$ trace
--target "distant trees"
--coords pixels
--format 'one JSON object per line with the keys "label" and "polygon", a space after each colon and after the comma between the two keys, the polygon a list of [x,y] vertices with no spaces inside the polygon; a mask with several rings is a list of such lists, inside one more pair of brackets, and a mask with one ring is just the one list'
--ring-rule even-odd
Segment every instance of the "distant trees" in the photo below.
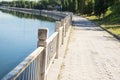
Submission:
{"label": "distant trees", "polygon": [[93,11],[94,8],[92,0],[87,0],[89,1],[85,2],[83,9],[82,13],[83,11],[83,14],[91,15]]}
{"label": "distant trees", "polygon": [[108,0],[95,0],[94,13],[95,15],[100,17],[101,15],[102,13],[104,18],[104,15],[108,8],[109,7]]}
{"label": "distant trees", "polygon": [[100,17],[102,14],[104,18],[106,12],[109,7],[116,3],[120,2],[120,0],[61,0],[62,10],[65,11],[71,11],[75,13],[77,13],[91,15],[93,14]]}
{"label": "distant trees", "polygon": [[94,0],[94,13],[95,15],[100,17],[102,14],[104,18],[106,12],[108,8],[117,3],[120,5],[119,1],[120,3],[120,0]]}
{"label": "distant trees", "polygon": [[0,1],[0,6],[8,6],[9,4],[10,3],[6,1],[2,1],[1,3]]}
{"label": "distant trees", "polygon": [[[6,1],[1,2],[1,5],[10,5],[8,6],[14,7],[27,8],[40,9],[53,9],[54,6],[62,4],[61,3],[61,1],[59,0],[39,0],[38,2],[25,0],[14,0],[16,1],[8,2],[4,2]],[[8,4],[8,3],[9,3],[10,4]]]}
{"label": "distant trees", "polygon": [[102,10],[102,9],[104,5],[103,6],[104,0],[95,0],[94,13],[96,16],[100,16],[103,11]]}
{"label": "distant trees", "polygon": [[90,14],[88,15],[92,14],[93,10],[93,0],[61,0],[62,6],[64,8],[61,8],[65,11],[71,11],[77,13],[86,14]]}
{"label": "distant trees", "polygon": [[9,2],[10,6],[13,7],[28,8],[34,8],[35,6],[35,2],[31,1],[27,1],[21,0],[19,1],[15,1]]}
{"label": "distant trees", "polygon": [[2,2],[0,2],[0,6],[2,6]]}
{"label": "distant trees", "polygon": [[93,14],[100,17],[101,15],[105,16],[104,15],[108,8],[114,4],[120,5],[116,3],[120,2],[120,0],[40,0],[36,2],[35,1],[21,0],[15,0],[17,1],[8,2],[10,3],[6,2],[0,2],[3,4],[0,4],[0,5],[5,4],[6,4],[12,7],[16,7],[27,8],[42,9],[46,9],[51,10],[55,8],[55,6],[58,6],[62,8],[63,9],[59,9],[65,11],[70,11],[76,13],[84,14],[88,15],[92,15]]}

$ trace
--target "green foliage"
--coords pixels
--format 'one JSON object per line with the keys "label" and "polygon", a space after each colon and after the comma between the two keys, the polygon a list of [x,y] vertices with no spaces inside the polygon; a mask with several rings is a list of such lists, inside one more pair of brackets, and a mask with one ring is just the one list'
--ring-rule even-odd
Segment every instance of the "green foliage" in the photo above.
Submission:
{"label": "green foliage", "polygon": [[94,18],[97,20],[93,20],[103,25],[107,26],[106,29],[108,29],[117,34],[120,34],[120,0],[40,0],[37,2],[25,0],[18,0],[14,1],[14,0],[11,2],[5,2],[7,1],[0,2],[0,6],[9,6],[13,7],[28,8],[39,9],[43,9],[54,10],[55,5],[56,6],[58,6],[62,7],[63,12],[64,11],[68,11],[84,15],[84,14],[89,16],[90,15],[97,15],[93,17],[90,18]]}
{"label": "green foliage", "polygon": [[91,16],[93,17],[88,17],[88,18],[101,25],[103,25],[101,26],[113,33],[119,36],[120,36],[120,8],[119,10],[120,6],[120,0],[115,0],[114,2],[113,0],[113,5],[110,1],[109,3],[108,7],[109,6],[105,14],[105,17],[100,19],[96,17],[95,17]]}
{"label": "green foliage", "polygon": [[94,13],[95,15],[100,17],[102,15],[100,14],[105,14],[106,10],[107,12],[108,5],[106,1],[104,0],[95,0]]}
{"label": "green foliage", "polygon": [[93,2],[91,1],[89,1],[86,5],[84,9],[83,15],[84,14],[91,15],[93,11]]}
{"label": "green foliage", "polygon": [[[94,13],[95,15],[100,17],[102,14],[104,18],[106,12],[108,9],[109,8],[115,4],[118,5],[120,4],[120,2],[119,4],[120,0],[40,0],[37,2],[25,0],[18,0],[14,1],[14,0],[12,2],[8,2],[10,3],[3,1],[3,3],[2,1],[0,5],[4,4],[7,5],[11,6],[12,7],[17,7],[26,8],[41,9],[54,10],[56,6],[59,6],[60,9],[61,7],[63,8],[58,10],[68,11],[81,14],[92,15]],[[115,7],[114,5],[114,8],[111,8],[113,12],[117,12],[114,10],[118,10],[119,13],[120,11],[119,7]]]}
{"label": "green foliage", "polygon": [[111,5],[111,10],[112,10],[114,14],[120,14],[120,2],[117,3],[112,6]]}

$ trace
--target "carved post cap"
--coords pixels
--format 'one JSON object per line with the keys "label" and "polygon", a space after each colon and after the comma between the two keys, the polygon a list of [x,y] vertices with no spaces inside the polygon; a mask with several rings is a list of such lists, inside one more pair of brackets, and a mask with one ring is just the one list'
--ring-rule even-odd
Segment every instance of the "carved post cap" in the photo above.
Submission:
{"label": "carved post cap", "polygon": [[56,21],[55,27],[55,31],[58,32],[59,32],[59,28],[61,27],[61,22],[60,21]]}
{"label": "carved post cap", "polygon": [[64,19],[61,19],[61,25],[64,26]]}
{"label": "carved post cap", "polygon": [[46,40],[48,37],[48,29],[46,28],[41,28],[43,29],[38,29],[38,48],[40,46],[45,47],[46,45]]}
{"label": "carved post cap", "polygon": [[40,28],[42,29],[38,29],[38,38],[39,40],[43,40],[43,41],[47,39],[48,35],[48,29],[46,28]]}

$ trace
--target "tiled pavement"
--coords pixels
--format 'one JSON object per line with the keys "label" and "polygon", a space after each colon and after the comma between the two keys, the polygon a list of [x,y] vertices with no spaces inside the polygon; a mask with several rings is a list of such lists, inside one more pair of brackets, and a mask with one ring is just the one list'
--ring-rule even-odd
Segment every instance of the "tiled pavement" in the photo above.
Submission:
{"label": "tiled pavement", "polygon": [[68,47],[68,50],[65,58],[63,62],[63,64],[61,68],[59,80],[120,80],[120,42],[114,38],[108,33],[95,25],[86,19],[81,17],[75,16],[73,18],[75,27],[72,29],[74,29],[72,33]]}

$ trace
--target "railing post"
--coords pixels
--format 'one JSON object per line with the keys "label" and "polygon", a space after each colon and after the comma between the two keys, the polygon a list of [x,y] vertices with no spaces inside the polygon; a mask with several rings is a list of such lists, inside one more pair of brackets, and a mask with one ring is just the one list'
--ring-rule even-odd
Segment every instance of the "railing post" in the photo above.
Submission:
{"label": "railing post", "polygon": [[68,20],[67,22],[67,17],[66,15],[64,22],[65,20],[64,28],[65,26],[65,35],[64,36],[66,37],[67,28],[67,24]]}
{"label": "railing post", "polygon": [[41,68],[42,72],[41,74],[42,80],[46,80],[46,75],[45,75],[47,64],[47,56],[46,49],[47,43],[46,45],[46,40],[48,37],[48,29],[39,29],[38,32],[38,47],[41,47],[39,46],[45,47],[44,51],[44,55],[42,61],[43,59],[42,63],[43,63]]}
{"label": "railing post", "polygon": [[[68,25],[68,16],[66,16],[65,21],[66,21],[65,28],[65,33],[67,33]],[[65,35],[66,37],[66,34]]]}
{"label": "railing post", "polygon": [[72,19],[73,13],[70,13],[70,25],[74,24],[72,23]]}
{"label": "railing post", "polygon": [[67,32],[70,26],[70,21],[71,23],[70,19],[70,15],[68,15],[68,23],[67,27],[68,25],[67,30]]}
{"label": "railing post", "polygon": [[59,52],[59,44],[60,34],[59,36],[60,32],[59,29],[61,26],[61,22],[60,21],[56,21],[55,30],[57,32],[58,32],[57,40],[57,44],[56,53],[56,57],[54,58],[58,58]]}
{"label": "railing post", "polygon": [[47,28],[43,29],[45,28],[41,29],[38,29],[38,47],[43,46],[41,47],[46,47],[46,40],[48,37],[48,29]]}
{"label": "railing post", "polygon": [[63,26],[62,33],[62,44],[64,44],[64,29],[65,31],[64,26],[64,19],[62,19],[61,22],[62,28]]}

